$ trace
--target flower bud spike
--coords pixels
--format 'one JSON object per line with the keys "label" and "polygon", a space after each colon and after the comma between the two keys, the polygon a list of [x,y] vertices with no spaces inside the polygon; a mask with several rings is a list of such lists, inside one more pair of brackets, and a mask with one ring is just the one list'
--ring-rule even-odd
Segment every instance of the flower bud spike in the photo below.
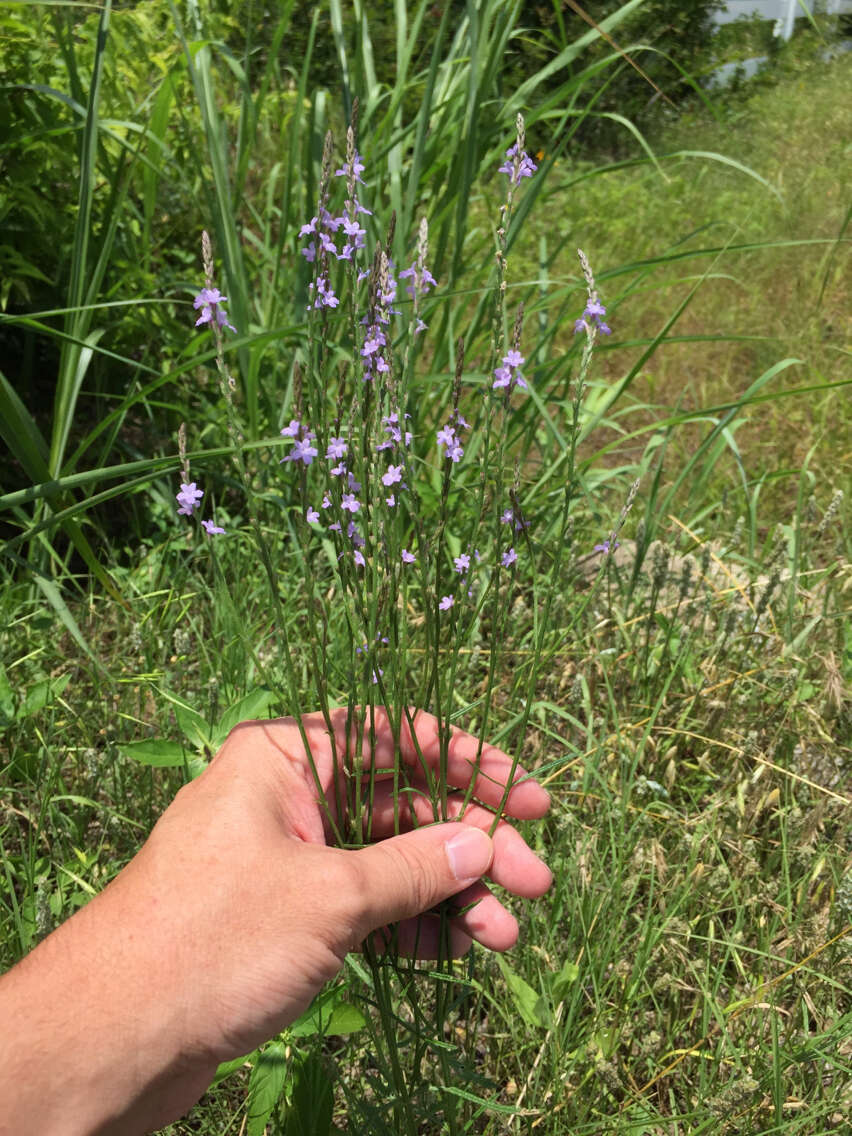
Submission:
{"label": "flower bud spike", "polygon": [[465,353],[465,346],[463,337],[459,337],[457,341],[454,379],[453,384],[453,405],[454,411],[458,412]]}
{"label": "flower bud spike", "polygon": [[513,329],[512,344],[514,350],[519,351],[520,349],[524,315],[524,306],[522,301],[518,307],[515,321]]}

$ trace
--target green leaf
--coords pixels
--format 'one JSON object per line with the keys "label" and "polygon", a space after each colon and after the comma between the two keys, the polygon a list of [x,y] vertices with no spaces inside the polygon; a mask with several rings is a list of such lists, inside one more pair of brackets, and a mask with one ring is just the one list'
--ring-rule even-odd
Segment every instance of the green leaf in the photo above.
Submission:
{"label": "green leaf", "polygon": [[212,733],[212,748],[217,748],[223,743],[232,728],[242,722],[248,720],[267,717],[269,708],[276,699],[276,692],[263,688],[257,688],[246,695],[227,709],[220,719]]}
{"label": "green leaf", "polygon": [[251,1053],[222,1063],[218,1066],[213,1080],[210,1087],[214,1087],[247,1064],[252,1065],[256,1062],[259,1051],[256,1050]]}
{"label": "green leaf", "polygon": [[51,678],[39,681],[29,688],[22,703],[18,709],[17,716],[19,720],[37,714],[50,702],[61,694],[70,680],[70,675],[63,675],[56,678]]}
{"label": "green leaf", "polygon": [[516,1006],[524,1021],[529,1025],[535,1028],[547,1028],[549,1016],[543,999],[527,982],[513,971],[501,956],[497,956],[497,961]]}
{"label": "green leaf", "polygon": [[619,1039],[619,1032],[617,1028],[613,1027],[602,1027],[592,1034],[591,1044],[595,1047],[601,1057],[605,1060],[609,1060],[617,1048]]}
{"label": "green leaf", "polygon": [[[327,999],[322,1004],[318,998],[312,1005],[290,1028],[291,1036],[304,1037],[319,1034],[323,1036],[344,1036],[357,1031],[366,1025],[366,1018],[358,1007],[350,1003]],[[331,993],[337,994],[341,987]]]}
{"label": "green leaf", "polygon": [[280,1097],[288,1077],[290,1063],[283,1042],[272,1042],[261,1051],[250,1076],[247,1107],[247,1136],[262,1136],[272,1112]]}
{"label": "green leaf", "polygon": [[579,976],[579,967],[573,962],[566,959],[560,971],[552,976],[551,981],[551,987],[553,994],[554,1000],[558,1002],[563,1000],[568,990],[577,980]]}
{"label": "green leaf", "polygon": [[333,1079],[326,1064],[318,1056],[310,1055],[303,1060],[298,1069],[291,1105],[287,1115],[284,1131],[286,1136],[327,1136],[332,1130],[333,1094]]}
{"label": "green leaf", "polygon": [[210,730],[204,718],[193,709],[181,703],[173,702],[176,721],[184,736],[192,747],[201,750],[214,748],[210,734]]}
{"label": "green leaf", "polygon": [[179,767],[185,765],[185,749],[182,744],[162,739],[148,739],[124,744],[120,747],[123,754],[143,764],[158,767]]}
{"label": "green leaf", "polygon": [[15,717],[15,709],[13,692],[4,667],[0,662],[0,719],[5,720],[7,722],[12,721]]}

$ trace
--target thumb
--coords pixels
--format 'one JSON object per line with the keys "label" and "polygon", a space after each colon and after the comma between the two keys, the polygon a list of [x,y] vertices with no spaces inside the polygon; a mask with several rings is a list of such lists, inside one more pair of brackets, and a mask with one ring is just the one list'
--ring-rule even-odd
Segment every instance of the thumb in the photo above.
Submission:
{"label": "thumb", "polygon": [[487,871],[493,858],[493,845],[488,835],[479,829],[460,823],[441,823],[393,837],[353,853],[359,868],[362,930],[364,935],[386,924],[414,917],[467,887]]}

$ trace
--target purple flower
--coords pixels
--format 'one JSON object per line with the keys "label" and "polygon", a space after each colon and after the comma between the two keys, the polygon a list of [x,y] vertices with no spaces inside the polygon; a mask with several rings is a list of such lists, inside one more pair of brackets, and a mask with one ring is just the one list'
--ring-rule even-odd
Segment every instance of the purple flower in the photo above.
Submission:
{"label": "purple flower", "polygon": [[224,534],[225,532],[224,528],[218,526],[212,521],[206,519],[201,521],[201,523],[208,535],[213,535]]}
{"label": "purple flower", "polygon": [[[315,309],[324,306],[333,308],[338,306],[339,300],[334,293],[325,276],[320,276],[317,280],[317,296],[313,305]],[[313,289],[313,283],[309,287]]]}
{"label": "purple flower", "polygon": [[301,429],[301,424],[298,420],[292,419],[287,427],[282,428],[280,432],[282,436],[296,437]]}
{"label": "purple flower", "polygon": [[360,155],[356,150],[351,163],[344,162],[342,167],[335,171],[335,176],[344,177],[351,177],[355,181],[365,184],[360,175],[366,168]]}
{"label": "purple flower", "polygon": [[407,550],[408,549],[403,548],[401,554],[401,558],[404,564],[411,564],[415,562],[416,558],[414,554]]}
{"label": "purple flower", "polygon": [[492,389],[507,388],[510,394],[516,387],[527,389],[527,385],[519,369],[526,359],[515,349],[511,349],[502,360],[503,366],[497,368],[494,372],[495,380],[492,385]]}
{"label": "purple flower", "polygon": [[360,503],[355,496],[354,493],[344,493],[341,502],[341,508],[349,511],[354,514],[356,512],[360,509]]}
{"label": "purple flower", "polygon": [[191,516],[194,510],[198,505],[203,495],[203,491],[197,488],[196,483],[181,483],[180,491],[175,495],[180,507],[177,512],[182,515]]}
{"label": "purple flower", "polygon": [[512,508],[508,508],[501,514],[500,521],[504,524],[511,523],[513,519],[513,512]]}
{"label": "purple flower", "polygon": [[440,429],[437,433],[436,439],[439,446],[446,445],[451,445],[455,440],[455,435],[453,427],[450,424]]}
{"label": "purple flower", "polygon": [[228,321],[227,314],[223,306],[229,299],[216,288],[209,289],[205,287],[194,297],[193,306],[196,310],[201,308],[201,313],[196,322],[196,327],[213,321],[214,316],[219,327],[226,327],[232,331],[237,331]]}
{"label": "purple flower", "polygon": [[326,457],[329,460],[338,460],[342,458],[346,455],[348,448],[344,438],[330,437]]}
{"label": "purple flower", "polygon": [[591,331],[590,322],[593,321],[599,331],[605,335],[611,335],[611,330],[602,318],[606,313],[606,308],[594,294],[588,299],[582,316],[576,320],[574,327],[575,334],[583,330]]}
{"label": "purple flower", "polygon": [[386,473],[382,475],[382,482],[386,487],[401,481],[404,467],[401,463],[399,466],[390,465]]}
{"label": "purple flower", "polygon": [[311,444],[313,435],[309,435],[304,438],[296,440],[293,448],[287,456],[280,462],[297,461],[301,460],[306,465],[311,465],[314,457],[318,456],[318,451],[316,447]]}
{"label": "purple flower", "polygon": [[406,287],[407,294],[413,298],[417,295],[426,295],[432,287],[436,286],[436,281],[429,270],[425,265],[419,266],[419,277],[418,273],[418,265],[414,264],[408,268],[399,272],[399,279],[406,279],[413,278],[413,283]]}
{"label": "purple flower", "polygon": [[521,179],[525,177],[531,177],[538,167],[529,157],[525,151],[518,152],[517,141],[506,153],[507,161],[500,167],[498,172],[505,173],[510,177],[510,181],[516,186],[520,184]]}
{"label": "purple flower", "polygon": [[462,573],[468,570],[470,566],[470,558],[469,554],[464,553],[454,559],[455,568],[458,573]]}
{"label": "purple flower", "polygon": [[441,598],[439,605],[439,610],[445,611],[451,608],[454,603],[454,595],[448,595]]}
{"label": "purple flower", "polygon": [[354,560],[356,564],[363,567],[366,563],[365,559],[361,551],[356,548],[354,555]]}
{"label": "purple flower", "polygon": [[609,554],[613,551],[620,547],[620,543],[617,539],[613,542],[608,538],[601,543],[594,546],[594,551],[603,553],[604,554]]}
{"label": "purple flower", "polygon": [[311,524],[318,522],[320,515],[318,511],[313,508],[309,506],[306,512],[306,521]]}
{"label": "purple flower", "polygon": [[396,503],[396,499],[394,494],[392,494],[386,498],[386,503],[388,507],[395,507]]}
{"label": "purple flower", "polygon": [[503,566],[509,568],[517,559],[517,555],[513,547],[502,555],[501,561]]}

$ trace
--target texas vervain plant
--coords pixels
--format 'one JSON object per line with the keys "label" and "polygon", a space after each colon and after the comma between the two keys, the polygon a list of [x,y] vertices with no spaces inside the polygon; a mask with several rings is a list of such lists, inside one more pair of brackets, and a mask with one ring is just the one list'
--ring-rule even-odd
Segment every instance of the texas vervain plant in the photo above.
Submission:
{"label": "texas vervain plant", "polygon": [[[542,541],[527,515],[524,472],[516,460],[508,433],[515,405],[537,378],[524,372],[522,306],[510,323],[505,302],[508,272],[507,235],[518,196],[537,168],[526,152],[523,117],[500,170],[507,180],[497,231],[492,326],[485,373],[466,371],[463,340],[459,338],[453,375],[418,375],[429,330],[421,314],[424,297],[438,286],[429,269],[428,224],[421,219],[407,267],[393,261],[395,214],[384,231],[363,199],[365,165],[356,147],[357,102],[342,164],[334,171],[332,135],[326,137],[316,212],[301,228],[302,254],[313,270],[306,294],[308,336],[303,357],[293,362],[292,402],[285,409],[280,477],[289,483],[294,540],[283,549],[301,561],[302,595],[287,595],[286,605],[304,612],[305,632],[297,647],[308,655],[311,694],[328,721],[333,704],[347,705],[350,716],[371,723],[381,706],[392,722],[397,752],[379,776],[392,779],[396,825],[403,811],[422,824],[451,818],[449,748],[453,720],[473,718],[480,743],[473,777],[460,809],[485,807],[472,797],[481,755],[492,727],[496,677],[503,668],[502,651],[520,569],[531,583],[536,627],[531,655],[513,689],[519,705],[510,751],[515,754],[512,783],[548,637],[550,601],[559,588],[572,502],[578,491],[574,462],[584,387],[597,333],[609,334],[589,262],[579,253],[589,297],[575,328],[586,340],[576,379],[567,469],[561,490],[548,494],[559,509],[559,522]],[[441,913],[441,946],[431,999],[433,1017],[423,1014],[421,986],[392,936],[383,951],[367,947],[373,994],[383,1027],[395,1131],[418,1132],[419,1111],[410,1103],[425,1086],[422,1062],[436,1046],[442,1107],[450,1132],[460,1131],[464,1107],[458,1095],[459,1072],[444,1041],[465,984],[448,951],[446,911]],[[236,332],[215,278],[210,238],[203,233],[204,286],[195,297],[196,325],[210,327],[235,464],[245,498],[250,532],[237,534],[217,523],[198,474],[188,466],[184,426],[179,437],[183,480],[176,496],[180,515],[198,515],[215,564],[216,541],[249,538],[264,568],[279,651],[276,671],[287,707],[295,716],[310,708],[301,704],[274,556],[259,516],[263,506],[245,459],[235,382],[228,370],[226,331]],[[341,846],[355,847],[370,839],[377,772],[361,777],[360,730],[353,751],[339,755],[347,775],[335,788],[333,832]],[[403,762],[401,736],[416,707],[428,708],[437,718],[441,749],[437,778],[420,755],[418,769]],[[458,697],[457,680],[472,641],[487,622],[487,663],[479,698],[467,706]],[[408,1040],[399,1036],[400,997],[411,1015],[415,1058],[402,1059]],[[452,408],[435,423],[429,402],[440,407],[447,398]],[[327,667],[329,642],[345,666]],[[508,787],[491,823],[494,831],[508,795]],[[388,965],[400,980],[388,986]]]}
{"label": "texas vervain plant", "polygon": [[[530,43],[520,5],[444,5],[433,52],[415,50],[431,6],[393,4],[395,85],[384,84],[373,59],[382,34],[371,5],[362,5],[353,37],[345,5],[314,6],[304,61],[278,65],[302,6],[273,4],[270,49],[208,5],[190,7],[183,37],[143,35],[159,5],[114,8],[102,38],[103,10],[31,5],[3,12],[56,12],[61,51],[45,19],[21,45],[9,103],[35,110],[2,144],[4,160],[37,154],[75,201],[90,193],[90,268],[80,312],[67,312],[75,214],[50,197],[47,218],[21,228],[13,180],[8,238],[17,249],[56,246],[56,261],[30,256],[56,284],[30,304],[4,309],[0,427],[15,459],[4,463],[0,663],[0,948],[10,964],[114,875],[182,780],[200,770],[237,720],[319,705],[423,697],[431,660],[453,661],[438,692],[445,714],[512,748],[527,722],[524,763],[550,780],[554,812],[536,840],[557,875],[550,898],[524,908],[522,941],[501,966],[478,950],[466,969],[407,967],[389,942],[385,960],[358,957],[308,1016],[209,1096],[180,1132],[237,1130],[250,1086],[247,1132],[263,1132],[266,1102],[283,1093],[289,1133],[306,1117],[352,1130],[390,1132],[420,1115],[429,1134],[451,1123],[491,1135],[506,1123],[500,1107],[531,1113],[516,1124],[553,1135],[719,1126],[735,1131],[844,1131],[848,1109],[849,986],[843,944],[849,921],[849,575],[843,338],[848,222],[840,169],[849,71],[826,67],[740,108],[724,131],[690,124],[652,138],[654,162],[567,151],[576,124],[596,114],[584,96],[576,25],[566,22],[556,54],[508,106],[534,104],[526,119],[542,169],[517,189],[506,237],[509,280],[497,323],[493,250],[507,183],[495,174],[505,53]],[[353,301],[347,265],[328,254],[338,306],[312,309],[312,351],[307,350],[307,287],[319,270],[299,254],[298,227],[316,213],[324,130],[338,121],[334,93],[310,69],[330,8],[346,100],[361,92],[364,205],[396,211],[395,236],[365,215],[361,270],[372,266],[376,238],[399,267],[412,265],[420,215],[429,215],[427,264],[441,287],[393,305],[393,376],[408,389],[410,446],[394,442],[373,403],[379,450],[357,492],[330,476],[328,448],[359,442],[348,400],[338,409],[338,380],[363,368],[369,281]],[[206,379],[217,355],[209,320],[188,338],[189,301],[200,285],[187,244],[205,223],[221,262],[208,286],[248,300],[247,324],[229,303],[221,360],[232,377],[237,443],[225,429],[229,406]],[[619,334],[600,346],[583,394],[570,344],[579,284],[564,255],[582,233]],[[14,349],[19,331],[49,382],[67,326],[88,360],[64,457],[51,478],[45,460],[72,413],[65,399],[51,413]],[[409,605],[395,615],[408,666],[380,638],[391,601],[348,593],[382,577],[384,533],[398,542],[397,578]],[[60,149],[88,120],[84,79],[102,67],[93,169]],[[64,522],[77,522],[122,593],[117,605],[82,571]],[[641,518],[611,539],[629,483],[642,473]],[[213,534],[175,519],[176,473],[189,456],[183,495]],[[491,386],[512,349],[529,390]],[[345,198],[344,152],[331,167],[329,211]],[[322,503],[326,485],[340,492],[341,533]],[[466,344],[456,422],[453,390],[459,333]],[[37,594],[24,586],[39,569],[36,546],[48,553]],[[241,263],[229,255],[223,224],[243,243]],[[189,424],[181,456],[168,442],[182,420]],[[553,568],[571,483],[561,568]],[[481,458],[493,474],[480,512]],[[415,300],[427,330],[408,335]],[[307,438],[324,412],[328,439]],[[362,502],[357,514],[341,506],[344,491]],[[417,538],[444,551],[424,560]],[[253,520],[270,553],[264,570]],[[443,473],[451,478],[441,530]],[[241,448],[249,490],[233,462]],[[706,159],[720,149],[740,165]],[[350,823],[341,841],[365,839]],[[387,165],[386,196],[373,187]],[[519,296],[526,312],[514,343]]]}

